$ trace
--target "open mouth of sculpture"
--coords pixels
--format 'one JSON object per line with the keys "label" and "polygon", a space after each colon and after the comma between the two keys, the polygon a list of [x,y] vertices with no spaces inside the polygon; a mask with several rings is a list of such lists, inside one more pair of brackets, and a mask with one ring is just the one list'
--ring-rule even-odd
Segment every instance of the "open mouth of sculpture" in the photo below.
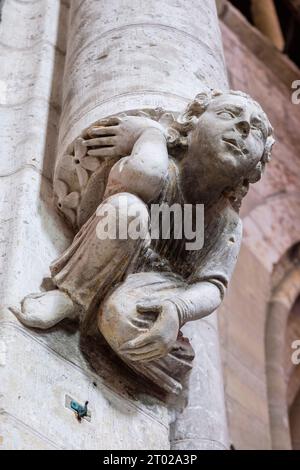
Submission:
{"label": "open mouth of sculpture", "polygon": [[241,154],[247,155],[249,152],[246,147],[239,145],[238,141],[234,138],[223,137],[222,140],[229,146]]}
{"label": "open mouth of sculpture", "polygon": [[242,152],[242,151],[238,144],[236,139],[223,137],[223,139],[222,140],[231,147],[240,152]]}

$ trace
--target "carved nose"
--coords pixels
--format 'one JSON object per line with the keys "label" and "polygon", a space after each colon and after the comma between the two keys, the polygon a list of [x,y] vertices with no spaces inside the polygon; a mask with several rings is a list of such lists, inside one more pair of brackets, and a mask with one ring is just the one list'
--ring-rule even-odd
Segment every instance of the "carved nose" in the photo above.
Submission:
{"label": "carved nose", "polygon": [[247,137],[249,135],[250,131],[250,124],[246,121],[241,121],[235,125],[237,129],[240,133],[242,135],[245,137]]}

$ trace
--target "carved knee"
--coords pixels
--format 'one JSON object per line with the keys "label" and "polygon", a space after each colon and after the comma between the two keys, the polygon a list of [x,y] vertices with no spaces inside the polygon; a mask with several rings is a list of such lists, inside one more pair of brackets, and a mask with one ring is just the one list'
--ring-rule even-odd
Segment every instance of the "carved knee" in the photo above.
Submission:
{"label": "carved knee", "polygon": [[131,317],[133,305],[129,302],[127,297],[121,295],[118,288],[111,296],[107,298],[99,312],[98,319],[98,328],[114,351],[119,354],[119,348],[126,342],[136,337],[137,331],[130,318]]}
{"label": "carved knee", "polygon": [[134,240],[138,238],[145,238],[148,233],[149,223],[149,214],[148,209],[142,200],[133,194],[125,193],[120,193],[110,197],[103,203],[99,207],[97,211],[97,216],[102,216],[103,223],[107,225],[110,224],[114,233],[116,227],[116,230],[120,239],[128,238]]}

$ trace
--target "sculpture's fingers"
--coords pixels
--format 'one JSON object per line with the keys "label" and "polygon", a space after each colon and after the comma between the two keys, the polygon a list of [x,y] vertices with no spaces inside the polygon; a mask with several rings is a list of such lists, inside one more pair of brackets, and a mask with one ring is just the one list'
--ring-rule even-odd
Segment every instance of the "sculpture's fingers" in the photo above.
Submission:
{"label": "sculpture's fingers", "polygon": [[160,358],[163,354],[160,349],[156,346],[155,348],[148,352],[137,354],[135,354],[131,353],[126,355],[126,358],[133,362],[145,362],[152,361],[152,360]]}
{"label": "sculpture's fingers", "polygon": [[134,356],[126,359],[130,361],[131,362],[150,362],[156,360],[154,359],[158,359],[163,356],[158,354],[154,354],[147,356],[147,355],[139,357]]}
{"label": "sculpture's fingers", "polygon": [[165,356],[165,354],[160,351],[156,354],[154,354],[150,357],[141,358],[140,361],[141,362],[146,362],[144,363],[155,361],[153,360],[157,360]]}
{"label": "sculpture's fingers", "polygon": [[103,136],[114,135],[116,134],[118,130],[118,126],[108,126],[106,127],[93,127],[88,130],[87,133],[88,136],[91,137]]}
{"label": "sculpture's fingers", "polygon": [[133,349],[134,350],[128,350],[122,351],[123,354],[127,356],[138,356],[143,354],[152,352],[157,346],[156,347],[155,343],[149,343],[148,345]]}
{"label": "sculpture's fingers", "polygon": [[84,146],[88,147],[99,146],[112,146],[116,144],[116,138],[113,136],[103,136],[103,137],[86,140],[85,140],[82,142]]}
{"label": "sculpture's fingers", "polygon": [[9,310],[16,316],[19,321],[23,322],[24,318],[24,315],[20,309],[13,306],[9,307]]}
{"label": "sculpture's fingers", "polygon": [[136,338],[127,342],[120,347],[120,351],[125,352],[135,349],[139,347],[146,346],[153,343],[154,339],[151,334],[147,333],[140,335]]}
{"label": "sculpture's fingers", "polygon": [[97,157],[113,157],[118,156],[118,153],[115,147],[103,147],[105,148],[101,148],[90,150],[88,151],[87,155]]}
{"label": "sculpture's fingers", "polygon": [[103,119],[98,121],[97,121],[96,125],[105,126],[112,126],[119,125],[121,121],[121,119],[117,116],[111,116],[113,117]]}
{"label": "sculpture's fingers", "polygon": [[142,332],[146,333],[151,327],[153,323],[152,323],[151,319],[145,318],[133,318],[131,319],[131,323],[134,327],[145,330]]}

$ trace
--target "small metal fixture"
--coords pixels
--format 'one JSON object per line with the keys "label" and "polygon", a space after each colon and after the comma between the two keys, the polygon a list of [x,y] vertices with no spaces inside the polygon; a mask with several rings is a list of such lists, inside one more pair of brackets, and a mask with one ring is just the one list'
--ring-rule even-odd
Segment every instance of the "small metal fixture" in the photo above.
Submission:
{"label": "small metal fixture", "polygon": [[72,411],[75,412],[77,420],[80,422],[84,419],[90,422],[91,420],[91,413],[89,409],[88,408],[88,401],[86,401],[84,405],[81,404],[73,398],[68,395],[66,395],[65,400],[65,406]]}
{"label": "small metal fixture", "polygon": [[80,422],[82,418],[86,417],[88,413],[88,407],[87,409],[88,401],[86,401],[84,406],[81,405],[77,402],[73,400],[71,402],[71,409],[73,409],[77,414],[77,418],[79,422]]}

